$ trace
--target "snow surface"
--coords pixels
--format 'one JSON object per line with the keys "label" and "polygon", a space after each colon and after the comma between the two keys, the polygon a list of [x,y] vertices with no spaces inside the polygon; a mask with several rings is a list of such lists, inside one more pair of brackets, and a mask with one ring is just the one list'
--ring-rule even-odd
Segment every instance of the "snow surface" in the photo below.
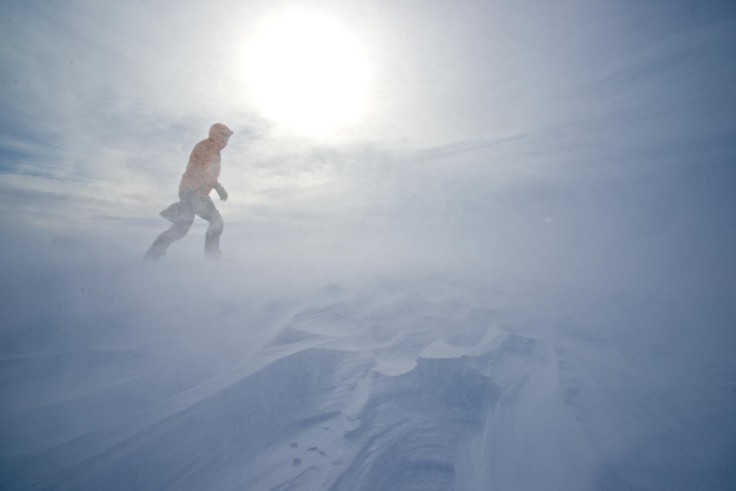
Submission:
{"label": "snow surface", "polygon": [[[612,275],[613,265],[589,276],[573,273],[570,257],[541,277],[538,268],[526,268],[522,249],[516,267],[429,268],[424,259],[381,257],[381,264],[366,262],[369,256],[334,251],[329,261],[297,255],[300,245],[276,261],[251,241],[247,259],[237,256],[212,265],[199,257],[201,236],[194,232],[160,263],[150,265],[114,246],[100,252],[80,241],[44,242],[43,236],[15,238],[3,264],[3,312],[0,400],[1,489],[490,490],[729,489],[736,482],[736,363],[733,360],[733,289],[727,271],[717,289],[690,271],[699,267],[715,283],[723,261],[711,269],[705,257],[676,255],[665,263],[666,280],[651,279],[663,274],[654,258],[666,253],[665,248],[628,269],[629,275]],[[553,245],[541,243],[526,259]]]}

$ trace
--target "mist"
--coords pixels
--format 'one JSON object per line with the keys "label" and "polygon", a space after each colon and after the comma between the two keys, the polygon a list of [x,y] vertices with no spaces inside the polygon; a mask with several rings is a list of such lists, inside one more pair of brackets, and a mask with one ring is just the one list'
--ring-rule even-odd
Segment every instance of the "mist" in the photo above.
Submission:
{"label": "mist", "polygon": [[[736,444],[736,302],[736,118],[733,7],[722,2],[665,2],[546,6],[531,2],[466,2],[451,8],[441,2],[319,2],[308,6],[335,17],[362,42],[374,75],[366,118],[321,140],[291,132],[260,113],[239,84],[238,48],[263,15],[291,9],[287,1],[274,10],[256,3],[222,2],[210,13],[191,3],[169,12],[165,5],[118,7],[17,5],[7,8],[0,62],[14,75],[3,82],[0,152],[0,489],[503,490],[731,489],[736,481],[733,463]],[[217,120],[236,131],[222,154],[221,180],[231,198],[215,203],[225,222],[219,262],[204,257],[205,222],[201,219],[155,263],[142,260],[153,239],[170,224],[157,214],[177,198],[177,185],[192,147]],[[187,35],[198,18],[209,21],[197,38]],[[195,44],[215,33],[222,44]],[[201,74],[218,73],[217,84]]]}
{"label": "mist", "polygon": [[[43,233],[6,223],[3,268],[3,479],[9,489],[120,487],[229,488],[229,481],[272,490],[287,476],[309,489],[438,489],[451,481],[472,490],[493,482],[506,489],[532,489],[556,475],[551,489],[605,489],[629,486],[726,489],[734,477],[730,472],[735,384],[732,358],[734,305],[734,172],[729,162],[701,162],[691,154],[634,172],[600,160],[594,172],[579,162],[546,162],[550,155],[528,157],[528,138],[448,152],[434,150],[411,156],[359,152],[360,170],[342,154],[311,172],[326,174],[323,184],[279,196],[280,206],[262,206],[245,218],[226,222],[223,260],[212,263],[201,255],[205,224],[199,223],[156,265],[142,262],[142,253],[163,222],[68,234],[61,230]],[[528,430],[497,429],[479,448],[475,440],[487,417],[532,404],[505,394],[512,386],[551,406],[521,417]],[[350,448],[402,415],[415,423],[398,427],[407,448],[379,440],[371,460]],[[419,407],[395,406],[393,381],[405,390],[434,394]],[[457,420],[453,401],[470,397],[464,416]],[[348,460],[341,466],[323,467],[323,454]],[[302,376],[311,377],[296,394],[286,389]],[[204,424],[201,436],[191,435],[191,417]],[[161,479],[143,469],[144,460],[157,464]],[[416,454],[447,463],[435,470]],[[472,465],[451,459],[471,451]],[[210,452],[221,452],[225,461],[209,461]],[[263,475],[261,469],[274,465],[280,471]],[[361,474],[346,462],[367,466]],[[300,474],[301,463],[317,471]],[[195,461],[179,453],[188,447]],[[183,471],[196,461],[194,475]],[[128,478],[113,477],[123,468]]]}

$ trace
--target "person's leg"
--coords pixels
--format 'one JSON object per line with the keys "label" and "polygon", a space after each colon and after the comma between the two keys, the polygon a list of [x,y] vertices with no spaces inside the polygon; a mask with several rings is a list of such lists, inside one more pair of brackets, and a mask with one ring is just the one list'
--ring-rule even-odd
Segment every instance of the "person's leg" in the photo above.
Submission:
{"label": "person's leg", "polygon": [[184,237],[188,232],[193,222],[193,215],[191,220],[187,222],[182,221],[175,223],[168,229],[160,234],[155,240],[144,257],[149,258],[158,259],[165,254],[168,247],[174,242]]}
{"label": "person's leg", "polygon": [[224,228],[224,224],[218,212],[216,212],[216,217],[211,221],[206,234],[205,241],[205,252],[208,257],[217,258],[221,257],[222,253],[220,247],[220,237]]}
{"label": "person's leg", "polygon": [[220,237],[224,229],[224,224],[221,216],[211,199],[208,197],[204,197],[199,200],[196,210],[196,214],[202,218],[208,221],[209,225],[205,237],[205,254],[209,257],[218,258],[222,255],[219,245],[220,241]]}
{"label": "person's leg", "polygon": [[[174,242],[182,238],[187,234],[193,223],[195,215],[191,202],[187,197],[180,194],[180,201],[177,208],[177,216],[165,217],[173,222],[173,225],[159,235],[152,244],[145,256],[148,259],[157,259],[164,255],[169,246]],[[172,209],[171,205],[167,210]]]}

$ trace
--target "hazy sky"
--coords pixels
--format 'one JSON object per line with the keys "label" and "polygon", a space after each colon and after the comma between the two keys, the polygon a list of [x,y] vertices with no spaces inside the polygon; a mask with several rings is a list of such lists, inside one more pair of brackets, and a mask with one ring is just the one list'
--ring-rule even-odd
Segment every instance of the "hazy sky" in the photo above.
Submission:
{"label": "hazy sky", "polygon": [[[731,1],[595,1],[489,0],[261,1],[130,1],[115,3],[77,0],[4,2],[0,10],[1,111],[0,116],[0,182],[4,222],[28,222],[37,227],[91,229],[140,226],[161,227],[157,212],[175,199],[177,183],[192,147],[217,120],[237,131],[223,155],[222,180],[232,196],[223,212],[227,221],[298,221],[346,210],[370,217],[390,209],[393,216],[410,209],[440,213],[455,209],[457,222],[472,200],[472,216],[484,218],[483,195],[524,178],[546,183],[594,176],[646,174],[692,156],[727,167],[734,154],[736,8]],[[284,78],[322,86],[330,82],[312,78],[310,67],[342,77],[352,52],[362,67],[359,116],[317,137],[272,119],[260,104],[248,51],[265,30],[269,45],[279,44],[278,20],[288,17],[309,23],[315,16],[347,36],[311,46],[309,39],[322,25],[298,33],[281,45],[281,54],[304,47],[302,72],[287,71]],[[311,51],[330,51],[333,45],[352,46],[328,59],[310,59]],[[327,101],[308,107],[316,119],[328,113]]]}

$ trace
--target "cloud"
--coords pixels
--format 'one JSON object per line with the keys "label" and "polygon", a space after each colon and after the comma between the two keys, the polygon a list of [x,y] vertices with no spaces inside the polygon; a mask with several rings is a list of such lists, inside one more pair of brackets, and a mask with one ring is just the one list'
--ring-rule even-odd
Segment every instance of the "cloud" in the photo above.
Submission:
{"label": "cloud", "polygon": [[[21,181],[13,175],[35,176],[49,181],[35,188],[35,192],[64,193],[82,201],[100,189],[109,199],[98,201],[100,212],[115,215],[118,202],[136,194],[154,194],[163,184],[177,179],[194,143],[205,136],[212,121],[223,119],[235,126],[254,123],[247,108],[226,108],[226,102],[218,90],[214,64],[220,54],[217,45],[196,45],[205,39],[215,39],[218,18],[210,14],[206,19],[212,24],[197,27],[200,39],[187,39],[197,14],[204,15],[191,5],[168,12],[161,5],[129,5],[124,8],[88,3],[76,3],[72,5],[23,3],[10,5],[3,24],[5,40],[0,59],[8,74],[3,80],[0,159],[6,186]],[[176,24],[186,21],[188,29],[177,28]],[[26,178],[22,187],[28,188],[30,180]]]}
{"label": "cloud", "polygon": [[[585,7],[581,4],[537,13],[531,4],[493,4],[470,2],[450,8],[442,3],[381,5],[317,2],[312,6],[333,11],[370,44],[377,75],[372,116],[331,143],[294,138],[255,114],[242,87],[241,47],[249,31],[270,8],[288,10],[289,2],[269,7],[243,2],[179,3],[175,9],[161,2],[117,5],[80,2],[72,5],[18,3],[7,7],[0,60],[7,69],[1,99],[5,110],[0,117],[0,178],[7,193],[5,215],[32,215],[34,223],[50,223],[65,215],[82,228],[103,227],[153,230],[163,225],[155,213],[176,199],[176,187],[191,149],[215,120],[225,122],[237,131],[223,155],[223,181],[232,199],[221,205],[227,223],[328,228],[387,230],[398,227],[397,236],[455,226],[463,237],[488,237],[485,224],[498,220],[510,228],[518,216],[498,214],[509,207],[502,201],[525,186],[538,192],[625,175],[633,179],[660,169],[673,159],[723,159],[732,154],[729,83],[735,69],[724,48],[733,38],[728,19],[691,25],[667,9],[661,30],[653,30],[656,8]],[[565,221],[541,211],[539,220],[549,229]],[[638,12],[649,29],[627,31]]]}

